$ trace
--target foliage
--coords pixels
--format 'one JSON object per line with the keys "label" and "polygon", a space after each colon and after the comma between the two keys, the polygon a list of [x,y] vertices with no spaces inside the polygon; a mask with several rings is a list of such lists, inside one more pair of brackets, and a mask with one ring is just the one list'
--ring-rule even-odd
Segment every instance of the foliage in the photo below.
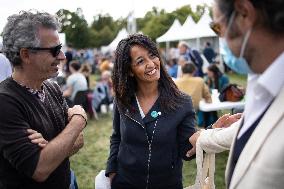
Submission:
{"label": "foliage", "polygon": [[78,8],[76,12],[72,12],[68,10],[62,9],[61,9],[56,13],[62,25],[61,32],[64,32],[66,35],[66,39],[67,43],[71,43],[75,48],[85,48],[89,46],[90,31],[89,30],[87,22],[84,17],[83,14],[82,9]]}
{"label": "foliage", "polygon": [[[94,17],[93,21],[89,27],[88,24],[84,17],[82,9],[79,8],[74,12],[64,9],[60,9],[57,14],[62,24],[62,30],[66,35],[66,40],[68,44],[72,44],[76,48],[99,47],[109,44],[115,37],[120,30],[127,25],[127,18],[120,18],[115,20],[108,14],[103,15],[99,14]],[[159,10],[159,9],[153,6],[152,10],[147,12],[143,18],[136,18],[137,26],[137,30],[143,32],[143,34],[147,35],[154,40],[158,37],[165,33],[173,23],[176,18],[183,24],[187,17],[191,15],[196,22],[197,22],[205,11],[206,8],[210,8],[206,5],[198,5],[195,12],[192,10],[190,5],[186,5],[172,12],[168,13],[163,9]]]}
{"label": "foliage", "polygon": [[95,15],[93,23],[91,25],[91,30],[93,33],[92,43],[94,47],[100,47],[106,45],[108,45],[116,36],[120,29],[121,29],[124,27],[126,27],[126,19],[123,19],[121,18],[117,20],[113,20],[113,19],[109,14],[103,15],[100,14],[96,16]]}
{"label": "foliage", "polygon": [[193,19],[197,21],[201,16],[205,9],[205,5],[203,6],[199,6],[199,8],[197,8],[197,13],[193,12],[190,5],[186,5],[186,6],[181,7],[170,13],[165,12],[165,10],[163,9],[159,11],[157,8],[153,7],[151,11],[147,12],[144,18],[141,18],[137,19],[138,26],[144,34],[148,35],[148,36],[154,40],[158,37],[165,33],[170,27],[173,23],[175,19],[179,20],[182,25],[187,18],[190,14],[193,18]]}

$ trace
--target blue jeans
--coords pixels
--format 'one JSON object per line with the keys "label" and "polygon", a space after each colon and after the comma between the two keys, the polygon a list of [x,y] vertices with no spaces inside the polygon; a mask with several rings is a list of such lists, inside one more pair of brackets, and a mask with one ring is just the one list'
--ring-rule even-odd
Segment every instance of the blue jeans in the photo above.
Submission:
{"label": "blue jeans", "polygon": [[75,174],[74,171],[70,170],[71,178],[70,189],[78,189],[78,187]]}

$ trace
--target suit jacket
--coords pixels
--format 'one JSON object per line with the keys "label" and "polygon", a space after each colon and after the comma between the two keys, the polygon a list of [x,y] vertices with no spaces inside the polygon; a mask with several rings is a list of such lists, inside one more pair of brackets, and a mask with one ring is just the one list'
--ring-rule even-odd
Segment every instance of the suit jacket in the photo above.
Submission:
{"label": "suit jacket", "polygon": [[284,188],[284,140],[283,136],[284,132],[284,86],[281,91],[273,102],[252,134],[244,148],[240,156],[236,165],[231,179],[230,186],[228,186],[228,179],[230,171],[232,167],[232,157],[236,140],[239,130],[235,134],[231,148],[226,170],[226,178],[227,188],[234,189],[279,189]]}

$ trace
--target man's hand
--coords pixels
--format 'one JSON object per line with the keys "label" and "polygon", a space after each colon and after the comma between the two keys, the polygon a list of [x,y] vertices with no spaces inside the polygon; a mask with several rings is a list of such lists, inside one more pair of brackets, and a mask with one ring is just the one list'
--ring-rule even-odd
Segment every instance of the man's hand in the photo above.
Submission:
{"label": "man's hand", "polygon": [[225,128],[230,126],[241,118],[242,114],[243,113],[236,113],[238,114],[229,115],[231,114],[226,114],[222,116],[213,124],[212,128]]}
{"label": "man's hand", "polygon": [[87,116],[85,110],[81,107],[83,106],[77,105],[73,106],[73,107],[68,109],[68,118],[69,122],[70,120],[72,116],[72,115],[76,114],[80,114],[81,115],[87,120]]}
{"label": "man's hand", "polygon": [[192,135],[189,139],[189,141],[193,147],[192,148],[192,149],[187,152],[186,156],[189,157],[193,156],[196,152],[196,144],[198,137],[199,139],[200,133],[202,131],[198,131]]}
{"label": "man's hand", "polygon": [[48,144],[48,141],[43,138],[42,134],[37,132],[37,131],[31,129],[27,129],[28,134],[29,134],[28,138],[30,139],[32,143],[37,144],[39,144],[37,145],[43,148]]}

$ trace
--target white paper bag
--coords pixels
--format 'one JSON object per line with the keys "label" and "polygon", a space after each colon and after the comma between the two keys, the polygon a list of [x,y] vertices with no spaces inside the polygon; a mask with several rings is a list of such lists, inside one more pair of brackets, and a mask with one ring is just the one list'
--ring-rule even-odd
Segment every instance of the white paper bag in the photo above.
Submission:
{"label": "white paper bag", "polygon": [[108,177],[105,176],[105,170],[101,170],[99,174],[95,177],[95,189],[111,189],[110,181]]}

